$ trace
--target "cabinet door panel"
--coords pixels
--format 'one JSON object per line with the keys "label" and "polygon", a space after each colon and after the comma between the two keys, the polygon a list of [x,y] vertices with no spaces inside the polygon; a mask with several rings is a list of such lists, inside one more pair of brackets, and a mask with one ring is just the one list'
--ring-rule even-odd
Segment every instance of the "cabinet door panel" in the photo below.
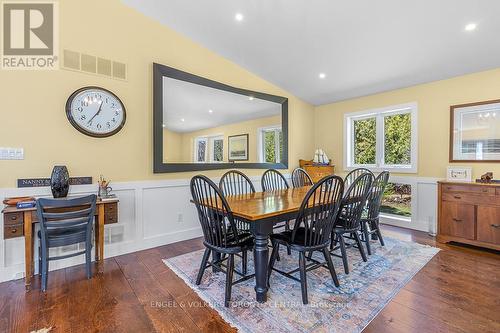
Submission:
{"label": "cabinet door panel", "polygon": [[473,240],[474,238],[475,216],[474,205],[471,205],[454,202],[443,201],[442,206],[440,224],[440,234],[464,238]]}
{"label": "cabinet door panel", "polygon": [[489,243],[500,244],[500,207],[482,206],[478,206],[477,215],[477,240]]}

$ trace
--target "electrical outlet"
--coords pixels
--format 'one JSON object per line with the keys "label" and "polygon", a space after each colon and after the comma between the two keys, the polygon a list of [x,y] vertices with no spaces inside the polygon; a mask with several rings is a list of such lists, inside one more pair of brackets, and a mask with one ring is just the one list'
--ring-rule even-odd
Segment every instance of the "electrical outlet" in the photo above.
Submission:
{"label": "electrical outlet", "polygon": [[177,222],[182,223],[183,221],[183,215],[182,213],[178,213],[177,220]]}
{"label": "electrical outlet", "polygon": [[23,160],[24,158],[24,149],[22,148],[10,148],[0,147],[0,160]]}

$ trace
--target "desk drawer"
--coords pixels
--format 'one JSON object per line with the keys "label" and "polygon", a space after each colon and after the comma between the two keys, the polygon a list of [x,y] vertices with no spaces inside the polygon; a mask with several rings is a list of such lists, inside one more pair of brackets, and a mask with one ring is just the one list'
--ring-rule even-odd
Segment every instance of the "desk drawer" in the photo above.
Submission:
{"label": "desk drawer", "polygon": [[119,222],[118,221],[118,210],[117,203],[112,203],[108,204],[105,204],[104,208],[105,218],[105,224],[110,224]]}
{"label": "desk drawer", "polygon": [[14,238],[23,236],[24,234],[24,225],[22,224],[13,224],[9,225],[4,225],[4,239]]}
{"label": "desk drawer", "polygon": [[495,188],[482,185],[460,185],[454,184],[452,185],[443,185],[442,190],[443,188],[443,193],[450,192],[462,192],[475,193],[480,194],[495,195]]}
{"label": "desk drawer", "polygon": [[500,205],[500,201],[498,197],[494,195],[469,194],[464,193],[442,193],[442,199],[446,201],[458,202],[459,203],[478,205],[483,204]]}
{"label": "desk drawer", "polygon": [[5,213],[4,216],[4,225],[12,225],[23,224],[24,220],[24,216],[23,212],[13,212],[11,213]]}

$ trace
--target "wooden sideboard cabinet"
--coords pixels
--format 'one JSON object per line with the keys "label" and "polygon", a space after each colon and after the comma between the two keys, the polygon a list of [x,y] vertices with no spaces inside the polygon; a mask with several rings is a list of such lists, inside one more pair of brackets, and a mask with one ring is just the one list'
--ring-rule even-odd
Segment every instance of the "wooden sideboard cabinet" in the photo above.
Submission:
{"label": "wooden sideboard cabinet", "polygon": [[304,160],[300,159],[299,162],[300,167],[304,169],[309,175],[314,183],[318,182],[320,180],[326,176],[335,174],[334,173],[334,165],[315,165],[312,161]]}
{"label": "wooden sideboard cabinet", "polygon": [[438,183],[438,228],[437,241],[444,243],[452,241],[499,250],[500,250],[500,184],[460,183],[443,181]]}

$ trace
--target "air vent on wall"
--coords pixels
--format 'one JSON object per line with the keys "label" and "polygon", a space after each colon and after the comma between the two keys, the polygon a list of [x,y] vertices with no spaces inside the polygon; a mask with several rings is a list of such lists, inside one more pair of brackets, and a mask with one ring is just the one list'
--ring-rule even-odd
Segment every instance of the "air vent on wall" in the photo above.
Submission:
{"label": "air vent on wall", "polygon": [[81,54],[77,52],[69,50],[64,50],[63,68],[65,69],[78,71],[95,74],[117,79],[122,80],[127,80],[127,67],[125,63],[120,62],[87,54]]}

